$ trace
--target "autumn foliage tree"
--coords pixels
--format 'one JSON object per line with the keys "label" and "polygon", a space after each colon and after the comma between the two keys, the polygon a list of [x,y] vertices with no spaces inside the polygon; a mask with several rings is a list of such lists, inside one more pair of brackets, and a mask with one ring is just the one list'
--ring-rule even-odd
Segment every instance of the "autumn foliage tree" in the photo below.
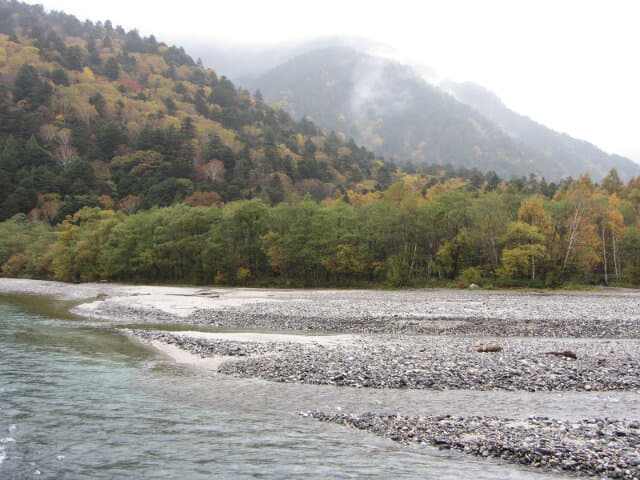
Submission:
{"label": "autumn foliage tree", "polygon": [[0,24],[0,267],[5,275],[80,281],[92,280],[192,282],[249,285],[389,286],[466,285],[472,282],[488,285],[554,286],[569,282],[640,285],[640,177],[624,183],[614,169],[599,184],[586,175],[554,184],[532,176],[502,180],[494,173],[445,165],[411,166],[403,170],[338,134],[325,135],[310,119],[295,121],[288,114],[197,63],[181,49],[109,24],[86,22],[16,2],[3,2]]}

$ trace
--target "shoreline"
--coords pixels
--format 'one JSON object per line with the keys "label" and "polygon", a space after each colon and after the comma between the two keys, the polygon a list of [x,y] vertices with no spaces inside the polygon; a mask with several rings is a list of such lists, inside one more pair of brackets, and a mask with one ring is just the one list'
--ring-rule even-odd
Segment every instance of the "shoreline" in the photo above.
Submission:
{"label": "shoreline", "polygon": [[170,344],[155,340],[146,340],[139,336],[125,329],[118,330],[127,337],[131,341],[151,350],[165,358],[177,364],[209,371],[215,372],[221,363],[227,359],[223,357],[211,357],[205,358]]}
{"label": "shoreline", "polygon": [[[203,358],[212,357],[225,359],[216,367],[216,372],[243,378],[257,378],[284,383],[320,384],[347,387],[385,389],[451,390],[554,392],[640,391],[640,365],[637,361],[640,340],[581,340],[478,338],[373,335],[323,336],[256,334],[149,331],[137,329],[129,333],[147,342],[166,344]],[[500,342],[501,352],[483,353],[476,351],[481,341],[495,345]],[[570,352],[578,358],[565,356],[563,352]]]}
{"label": "shoreline", "polygon": [[218,373],[221,366],[225,363],[246,355],[245,350],[240,347],[233,347],[223,354],[212,354],[201,349],[185,348],[185,342],[196,341],[201,341],[200,345],[215,341],[228,342],[234,345],[240,345],[248,343],[268,343],[314,345],[348,344],[353,342],[353,337],[349,335],[323,336],[274,334],[266,333],[231,332],[202,332],[192,331],[170,332],[151,332],[140,330],[118,329],[130,339],[153,349],[178,364],[201,368]]}
{"label": "shoreline", "polygon": [[[106,322],[133,340],[147,346],[172,362],[218,374],[280,382],[353,388],[365,396],[371,389],[480,392],[490,395],[493,391],[526,392],[625,392],[640,399],[640,294],[634,292],[570,292],[537,294],[505,291],[412,290],[408,291],[237,289],[86,284],[77,285],[0,278],[0,293],[39,295],[76,302],[73,314]],[[551,469],[629,479],[640,478],[640,460],[627,448],[638,443],[638,418],[610,420],[605,417],[575,421],[544,419],[515,421],[507,417],[447,417],[443,431],[440,419],[417,417],[391,417],[380,412],[367,414],[355,411],[332,414],[316,411],[302,416],[363,429],[403,443],[415,442],[456,449],[482,457],[500,457],[506,461]],[[605,446],[598,455],[580,455],[580,451],[590,446],[594,424]],[[573,442],[563,443],[558,439],[577,425]],[[176,325],[189,330],[165,331],[161,326]],[[479,351],[482,344],[500,347],[488,352]],[[201,328],[240,331],[197,331]]]}
{"label": "shoreline", "polygon": [[554,420],[546,417],[532,417],[522,420],[493,417],[457,417],[449,415],[422,417],[376,414],[349,415],[343,414],[330,415],[321,411],[301,412],[301,416],[367,431],[403,444],[429,444],[438,448],[455,450],[481,457],[492,457],[513,463],[556,471],[568,471],[591,476],[633,480],[640,477],[640,453],[637,448],[640,443],[640,421],[620,421],[605,419],[585,419],[579,422]]}
{"label": "shoreline", "polygon": [[[626,293],[551,295],[555,303],[548,305],[550,296],[475,291],[408,291],[398,292],[315,290],[296,291],[186,287],[132,286],[96,283],[73,285],[58,282],[0,279],[0,293],[40,294],[77,302],[71,313],[116,325],[150,325],[126,332],[159,347],[163,343],[180,349],[183,364],[191,353],[199,357],[221,357],[214,363],[217,372],[240,377],[254,377],[273,381],[378,388],[453,389],[547,391],[640,391],[640,295]],[[164,325],[177,325],[193,329],[174,332],[158,330]],[[195,332],[200,327],[243,332]],[[481,353],[483,344],[498,347],[496,352]],[[574,302],[558,310],[558,302]]]}

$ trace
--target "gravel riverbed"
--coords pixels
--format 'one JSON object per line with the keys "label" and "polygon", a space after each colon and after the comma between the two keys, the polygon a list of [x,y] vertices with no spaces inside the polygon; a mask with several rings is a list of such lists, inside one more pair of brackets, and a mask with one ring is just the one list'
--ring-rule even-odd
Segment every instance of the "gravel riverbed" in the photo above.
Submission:
{"label": "gravel riverbed", "polygon": [[176,306],[189,301],[193,307],[182,316],[141,302],[153,293],[136,293],[129,297],[108,299],[90,310],[79,308],[75,312],[83,316],[132,323],[174,323],[233,329],[259,329],[306,332],[417,334],[428,335],[469,335],[539,337],[640,338],[640,291],[554,292],[549,293],[453,290],[442,289],[397,291],[202,289],[185,290],[184,294],[172,293]]}
{"label": "gravel riverbed", "polygon": [[[332,333],[351,333],[353,341],[332,343],[264,341],[240,341],[221,338],[194,337],[178,332],[141,330],[133,332],[145,341],[161,341],[202,357],[217,356],[226,360],[217,365],[217,372],[240,377],[256,377],[272,381],[389,389],[449,390],[554,392],[627,391],[640,395],[640,296],[634,293],[585,294],[581,293],[540,295],[511,293],[438,291],[434,293],[412,292],[310,292],[295,298],[275,294],[280,301],[216,309],[197,309],[177,322],[226,329]],[[513,418],[482,416],[402,416],[386,414],[382,412],[362,414],[313,411],[302,415],[318,420],[329,421],[368,431],[399,442],[425,444],[544,469],[568,471],[581,475],[640,480],[640,428],[638,419],[591,418],[576,420],[545,418]],[[170,321],[163,312],[138,312],[139,319],[159,323]],[[479,352],[477,347],[499,346],[498,351]]]}
{"label": "gravel riverbed", "polygon": [[[436,391],[449,390],[490,395],[515,392],[556,392],[560,395],[594,395],[599,391],[624,391],[640,401],[640,291],[608,290],[589,292],[530,292],[431,290],[388,291],[227,289],[183,287],[134,287],[106,284],[73,285],[0,279],[0,293],[30,293],[70,299],[98,299],[89,304],[79,305],[72,311],[85,317],[113,322],[129,334],[154,345],[165,344],[201,358],[219,359],[209,365],[219,373],[241,377],[253,377],[278,382],[334,385],[367,394],[371,389]],[[387,415],[389,405],[376,413],[358,414],[354,410],[337,413],[309,412],[304,416],[358,428],[404,443],[423,443],[520,464],[613,478],[640,479],[640,418],[607,419],[605,406],[597,418],[570,420],[558,418],[522,418],[517,411],[498,417],[486,416],[481,409],[478,416],[409,416]],[[261,332],[245,340],[224,333],[230,330]],[[285,340],[274,332],[291,334],[296,340]],[[173,329],[209,330],[205,332],[168,331]]]}
{"label": "gravel riverbed", "polygon": [[352,317],[339,311],[332,314],[322,315],[294,316],[270,313],[268,308],[258,305],[250,312],[238,311],[199,310],[184,320],[184,322],[222,328],[234,328],[243,329],[250,328],[303,331],[365,333],[380,333],[422,335],[478,335],[532,337],[561,337],[640,338],[640,319],[621,319],[605,321],[595,321],[588,318],[566,318],[558,317],[523,319],[506,319],[467,317],[431,318],[408,317],[400,310],[392,315],[369,315]]}
{"label": "gravel riverbed", "polygon": [[404,443],[420,443],[458,450],[483,457],[495,457],[511,462],[557,470],[571,471],[587,475],[633,480],[640,479],[640,422],[602,419],[587,419],[577,422],[556,420],[544,417],[535,417],[521,420],[493,417],[457,417],[451,416],[413,417],[367,413],[362,415],[328,414],[321,411],[313,411],[301,414],[321,421],[332,422],[368,431]]}
{"label": "gravel riverbed", "polygon": [[[370,335],[359,336],[350,342],[324,345],[316,343],[303,344],[283,342],[233,341],[221,339],[193,338],[186,334],[137,330],[133,334],[143,339],[160,341],[201,356],[224,356],[230,359],[218,366],[218,372],[243,377],[258,377],[272,381],[338,385],[356,387],[390,388],[555,391],[640,390],[640,340],[569,340],[518,338],[490,338]],[[501,351],[481,353],[476,350],[481,343],[489,345],[500,345]],[[575,354],[576,358],[566,356],[567,352]]]}

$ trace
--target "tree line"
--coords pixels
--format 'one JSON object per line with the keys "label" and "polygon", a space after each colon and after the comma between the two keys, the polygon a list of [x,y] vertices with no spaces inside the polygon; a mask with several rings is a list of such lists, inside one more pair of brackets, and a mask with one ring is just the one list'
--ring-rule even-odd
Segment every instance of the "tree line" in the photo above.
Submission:
{"label": "tree line", "polygon": [[319,203],[309,196],[271,206],[258,199],[236,201],[220,206],[193,207],[183,203],[131,213],[86,206],[54,227],[19,214],[0,225],[0,263],[3,275],[53,279],[74,282],[88,281],[159,282],[232,285],[321,286],[399,286],[460,285],[552,287],[567,283],[640,285],[640,177],[623,186],[614,171],[598,186],[586,175],[560,187],[552,198],[536,193],[524,193],[503,182],[494,190],[470,188],[469,181],[454,180],[419,189],[409,176],[384,192],[359,193],[351,190]]}

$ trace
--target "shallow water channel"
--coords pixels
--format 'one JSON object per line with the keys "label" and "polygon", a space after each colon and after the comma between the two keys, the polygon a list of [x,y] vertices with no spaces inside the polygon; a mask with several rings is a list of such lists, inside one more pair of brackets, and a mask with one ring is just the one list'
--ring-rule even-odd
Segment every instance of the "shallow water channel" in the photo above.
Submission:
{"label": "shallow water channel", "polygon": [[0,479],[143,478],[149,479],[272,478],[334,478],[533,479],[571,478],[424,446],[403,446],[367,433],[298,416],[297,412],[315,409],[361,413],[367,411],[415,414],[491,414],[507,416],[547,415],[565,417],[607,416],[640,418],[638,394],[541,394],[481,392],[390,391],[276,383],[227,377],[202,370],[176,365],[158,354],[129,340],[108,324],[91,323],[66,315],[67,304],[40,297],[0,297]]}

